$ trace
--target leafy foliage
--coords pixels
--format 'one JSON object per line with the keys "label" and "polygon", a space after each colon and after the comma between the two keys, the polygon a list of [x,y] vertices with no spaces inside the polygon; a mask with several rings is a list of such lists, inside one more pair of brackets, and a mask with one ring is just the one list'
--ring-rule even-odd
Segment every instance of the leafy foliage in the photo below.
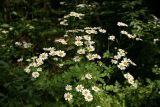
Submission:
{"label": "leafy foliage", "polygon": [[[0,90],[0,106],[5,107],[53,107],[51,106],[58,107],[159,107],[160,91],[160,62],[159,58],[160,54],[160,46],[159,42],[160,26],[159,19],[148,11],[144,0],[139,0],[132,1],[124,0],[117,1],[113,0],[109,1],[105,0],[94,1],[88,0],[67,0],[63,2],[56,0],[13,0],[2,0],[0,7]],[[87,89],[88,95],[83,91]],[[78,90],[78,86],[84,87]]]}

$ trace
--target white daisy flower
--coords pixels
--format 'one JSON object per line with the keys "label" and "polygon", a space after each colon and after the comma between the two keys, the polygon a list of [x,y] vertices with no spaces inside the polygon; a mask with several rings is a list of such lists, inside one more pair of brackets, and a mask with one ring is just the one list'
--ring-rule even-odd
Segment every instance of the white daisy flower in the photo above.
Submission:
{"label": "white daisy flower", "polygon": [[124,73],[124,77],[127,79],[134,80],[134,78],[130,73],[126,73],[125,75]]}
{"label": "white daisy flower", "polygon": [[126,51],[122,49],[118,49],[119,52],[124,52]]}
{"label": "white daisy flower", "polygon": [[134,79],[129,79],[127,80],[129,84],[134,84]]}
{"label": "white daisy flower", "polygon": [[55,50],[51,50],[49,54],[49,55],[54,56],[57,54]]}
{"label": "white daisy flower", "polygon": [[87,47],[87,49],[89,52],[93,52],[95,49],[95,47],[94,46],[91,46]]}
{"label": "white daisy flower", "polygon": [[66,56],[66,53],[64,51],[60,50],[56,51],[57,56],[62,57]]}
{"label": "white daisy flower", "polygon": [[88,73],[85,75],[86,80],[87,79],[92,79],[92,75]]}
{"label": "white daisy flower", "polygon": [[82,91],[82,95],[87,96],[85,95],[90,95],[90,90],[86,89],[83,89]]}
{"label": "white daisy flower", "polygon": [[119,33],[126,35],[128,35],[128,32],[123,30]]}
{"label": "white daisy flower", "polygon": [[97,31],[93,29],[88,30],[84,31],[88,34],[97,34]]}
{"label": "white daisy flower", "polygon": [[117,54],[119,55],[115,55],[114,58],[115,59],[117,60],[121,58],[121,55]]}
{"label": "white daisy flower", "polygon": [[11,31],[15,28],[12,27],[10,27],[9,30]]}
{"label": "white daisy flower", "polygon": [[110,36],[109,35],[108,40],[114,41],[115,40],[115,36],[111,35],[113,36]]}
{"label": "white daisy flower", "polygon": [[85,4],[79,4],[75,7],[82,8],[83,8],[87,5]]}
{"label": "white daisy flower", "polygon": [[90,94],[86,95],[84,96],[86,97],[84,97],[87,102],[91,102],[93,100],[93,96]]}
{"label": "white daisy flower", "polygon": [[130,66],[129,65],[129,60],[126,58],[122,58],[124,59],[120,62],[126,67]]}
{"label": "white daisy flower", "polygon": [[140,38],[136,38],[136,41],[142,41],[144,40]]}
{"label": "white daisy flower", "polygon": [[23,70],[27,73],[30,73],[31,69],[28,67],[27,67]]}
{"label": "white daisy flower", "polygon": [[91,40],[91,36],[87,35],[85,35],[83,36],[85,40],[90,41]]}
{"label": "white daisy flower", "polygon": [[82,92],[82,91],[84,88],[84,86],[80,84],[81,85],[77,85],[75,88],[77,92]]}
{"label": "white daisy flower", "polygon": [[56,39],[55,42],[58,42],[65,45],[67,44],[67,41],[64,39]]}
{"label": "white daisy flower", "polygon": [[37,67],[38,67],[38,64],[35,62],[34,62],[30,64],[30,66]]}
{"label": "white daisy flower", "polygon": [[120,56],[125,56],[126,54],[126,52],[120,52],[122,51],[116,53]]}
{"label": "white daisy flower", "polygon": [[55,47],[51,47],[47,49],[50,51],[54,51],[55,49]]}
{"label": "white daisy flower", "polygon": [[60,21],[60,25],[68,25],[68,21],[64,19],[65,20]]}
{"label": "white daisy flower", "polygon": [[100,89],[96,86],[92,86],[92,90],[96,92],[98,92]]}
{"label": "white daisy flower", "polygon": [[4,34],[5,34],[9,32],[9,31],[2,30],[4,31],[0,31]]}
{"label": "white daisy flower", "polygon": [[97,54],[93,54],[94,58],[99,59],[101,59],[101,56]]}
{"label": "white daisy flower", "polygon": [[75,41],[75,45],[78,46],[82,46],[83,44],[83,42],[81,41]]}
{"label": "white daisy flower", "polygon": [[137,37],[130,34],[127,34],[128,39],[129,38],[132,38],[133,39]]}
{"label": "white daisy flower", "polygon": [[43,48],[44,51],[49,51],[48,48]]}
{"label": "white daisy flower", "polygon": [[106,30],[104,29],[99,29],[99,32],[104,33],[106,33]]}
{"label": "white daisy flower", "polygon": [[35,78],[39,77],[40,73],[39,75],[39,72],[32,72],[32,77]]}
{"label": "white daisy flower", "polygon": [[47,48],[43,48],[44,51],[54,51],[56,49],[54,47],[51,47]]}
{"label": "white daisy flower", "polygon": [[73,95],[72,94],[68,92],[69,93],[65,93],[64,96],[65,100],[69,101],[73,99]]}
{"label": "white daisy flower", "polygon": [[123,26],[128,27],[128,25],[122,22],[118,22],[117,25],[119,26]]}
{"label": "white daisy flower", "polygon": [[125,65],[123,63],[119,63],[117,66],[119,69],[124,70],[126,69]]}
{"label": "white daisy flower", "polygon": [[33,45],[30,43],[26,43],[28,42],[23,41],[23,47],[25,48],[29,48]]}
{"label": "white daisy flower", "polygon": [[66,85],[65,90],[69,91],[72,90],[72,86],[70,85]]}
{"label": "white daisy flower", "polygon": [[80,36],[76,36],[75,39],[77,41],[81,41],[82,39],[82,37]]}
{"label": "white daisy flower", "polygon": [[48,54],[47,53],[43,53],[39,55],[40,60],[41,59],[44,60],[48,58]]}
{"label": "white daisy flower", "polygon": [[23,60],[23,58],[19,58],[18,60],[17,58],[17,62],[22,62]]}
{"label": "white daisy flower", "polygon": [[36,61],[37,66],[39,66],[43,64],[44,63],[42,58],[40,57],[41,58],[37,58]]}
{"label": "white daisy flower", "polygon": [[65,2],[60,2],[61,5],[65,4]]}
{"label": "white daisy flower", "polygon": [[76,17],[80,19],[85,15],[83,14],[74,12],[70,12],[69,17],[72,16]]}
{"label": "white daisy flower", "polygon": [[15,42],[15,45],[20,46],[23,44],[19,42]]}
{"label": "white daisy flower", "polygon": [[89,59],[87,60],[94,60],[94,55],[93,54],[89,54],[85,56]]}
{"label": "white daisy flower", "polygon": [[85,49],[81,49],[77,50],[77,53],[80,54],[85,54]]}
{"label": "white daisy flower", "polygon": [[96,42],[90,41],[85,41],[84,44],[88,46],[90,46]]}
{"label": "white daisy flower", "polygon": [[119,62],[117,60],[113,59],[111,61],[112,64],[117,64]]}

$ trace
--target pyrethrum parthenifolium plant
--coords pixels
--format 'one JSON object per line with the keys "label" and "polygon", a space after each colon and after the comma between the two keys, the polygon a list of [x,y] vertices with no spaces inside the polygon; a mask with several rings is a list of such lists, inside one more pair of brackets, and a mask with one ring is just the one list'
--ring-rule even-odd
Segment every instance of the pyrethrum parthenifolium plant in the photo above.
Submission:
{"label": "pyrethrum parthenifolium plant", "polygon": [[[55,43],[66,46],[61,48],[64,50],[58,49],[55,47],[43,48],[44,52],[32,58],[32,62],[25,68],[25,72],[31,75],[34,80],[38,79],[41,75],[43,71],[43,66],[47,60],[52,60],[54,64],[58,65],[57,72],[59,73],[55,73],[55,71],[51,71],[48,75],[52,74],[53,78],[54,78],[58,81],[63,81],[64,83],[60,85],[64,87],[63,96],[56,97],[60,100],[64,99],[69,105],[74,106],[74,105],[79,106],[106,106],[102,98],[107,97],[105,86],[107,85],[103,78],[107,77],[110,78],[113,71],[114,73],[113,69],[116,70],[114,66],[115,64],[121,70],[128,82],[130,84],[136,89],[138,84],[134,81],[134,77],[129,73],[124,72],[126,68],[130,65],[137,66],[131,59],[127,58],[127,52],[122,49],[116,49],[118,54],[112,56],[110,65],[104,65],[100,60],[103,58],[98,54],[96,53],[96,49],[94,40],[94,36],[96,36],[101,33],[105,36],[106,30],[99,27],[92,27],[78,28],[77,24],[75,29],[66,30],[64,36],[60,38],[55,39]],[[69,18],[73,20],[73,23],[70,22],[72,28],[72,25],[75,26],[74,23],[75,20],[81,20],[85,15],[85,14],[74,12],[70,12],[69,14],[64,16],[60,21],[60,25],[66,26],[70,26],[68,22]],[[126,31],[123,30],[120,32],[122,36],[125,36],[130,39],[137,40],[143,40],[134,35],[130,34]],[[108,37],[108,41],[117,42],[119,39],[112,35]],[[117,25],[121,27],[128,27],[128,25],[118,21]],[[61,75],[58,80],[55,77]],[[62,82],[57,82],[58,85]],[[110,104],[107,100],[106,103]],[[104,57],[105,59],[105,54]]]}
{"label": "pyrethrum parthenifolium plant", "polygon": [[[154,81],[148,80],[147,83],[143,83],[145,80],[139,76],[139,78],[132,76],[132,74],[140,74],[135,70],[140,68],[140,63],[135,63],[135,58],[130,58],[130,54],[134,54],[134,52],[130,52],[130,48],[135,46],[138,43],[144,44],[145,41],[149,42],[150,40],[145,40],[145,32],[143,29],[149,30],[147,26],[142,26],[143,22],[141,22],[126,24],[122,22],[115,22],[119,30],[117,35],[112,35],[106,26],[103,26],[107,24],[99,24],[91,23],[98,21],[100,17],[97,15],[105,15],[104,11],[97,14],[96,10],[101,8],[99,4],[95,2],[90,4],[78,4],[74,5],[70,4],[68,8],[66,2],[61,2],[60,5],[65,8],[65,11],[60,11],[61,9],[56,13],[56,11],[51,9],[50,3],[44,3],[44,8],[42,8],[42,14],[38,15],[38,11],[33,11],[36,13],[30,16],[34,19],[29,21],[27,18],[21,18],[17,23],[3,24],[0,30],[2,49],[0,58],[3,60],[0,63],[2,69],[5,73],[2,74],[5,90],[1,93],[9,93],[7,94],[0,94],[3,98],[0,104],[4,106],[16,107],[21,106],[40,106],[49,107],[53,106],[58,107],[101,107],[138,107],[143,105],[146,106],[148,99],[151,102],[158,98],[159,81]],[[153,69],[153,74],[156,74],[155,78],[158,78],[158,66]],[[49,12],[55,15],[54,20],[50,17],[47,17]],[[153,41],[153,45],[158,45],[158,37]],[[15,69],[12,70],[11,63],[14,63]],[[13,98],[13,90],[18,96]],[[47,15],[42,16],[47,10]],[[134,69],[135,69],[134,73],[129,71]],[[20,69],[24,67],[24,71]],[[25,15],[28,16],[29,12]],[[65,12],[64,16],[61,15]],[[55,19],[58,15],[59,18]],[[34,6],[37,8],[33,2]],[[38,18],[36,19],[36,14]]]}

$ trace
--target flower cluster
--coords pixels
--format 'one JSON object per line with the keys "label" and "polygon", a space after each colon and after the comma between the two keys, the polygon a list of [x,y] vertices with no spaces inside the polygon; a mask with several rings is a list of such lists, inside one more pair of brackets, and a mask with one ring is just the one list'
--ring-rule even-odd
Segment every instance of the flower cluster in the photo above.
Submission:
{"label": "flower cluster", "polygon": [[86,27],[84,28],[86,33],[89,34],[97,34],[98,33],[97,30],[101,33],[106,33],[106,30],[101,28],[102,27]]}
{"label": "flower cluster", "polygon": [[108,40],[114,41],[115,40],[115,36],[112,35],[108,37]]}
{"label": "flower cluster", "polygon": [[[92,86],[90,91],[89,89],[88,89],[83,86],[82,84],[79,84],[75,86],[77,87],[73,88],[74,87],[70,85],[66,85],[65,88],[66,91],[68,91],[70,92],[66,92],[64,95],[65,100],[67,101],[71,101],[73,98],[73,96],[71,92],[74,91],[74,88],[76,92],[80,92],[83,96],[86,102],[91,102],[93,100],[93,96],[91,92],[91,90],[93,90],[95,92],[97,92],[101,90],[96,86]],[[88,74],[85,75],[85,78],[88,79],[92,79],[92,75],[88,73]]]}
{"label": "flower cluster", "polygon": [[68,25],[68,23],[66,19],[64,19],[60,21],[60,25]]}
{"label": "flower cluster", "polygon": [[[86,27],[83,29],[79,29],[67,30],[64,36],[65,39],[66,37],[69,41],[70,37],[67,35],[72,35],[73,32],[74,35],[78,35],[79,32],[83,33],[85,35],[81,36],[75,36],[74,38],[75,42],[74,40],[74,46],[75,44],[78,48],[77,51],[77,55],[72,59],[76,62],[79,62],[81,59],[82,58],[78,55],[85,55],[85,56],[88,60],[101,59],[101,56],[95,53],[93,53],[95,50],[94,43],[96,42],[92,41],[91,33],[92,34],[97,34],[99,30],[100,33],[106,33],[106,30],[101,28],[102,27]],[[62,39],[57,39],[56,42],[59,42],[63,44],[67,44],[67,41],[66,40],[61,38]]]}
{"label": "flower cluster", "polygon": [[67,18],[71,17],[75,17],[81,19],[83,19],[81,18],[85,15],[84,14],[75,12],[70,12],[69,14],[64,16],[62,20],[60,18],[60,25],[68,25],[68,21]]}
{"label": "flower cluster", "polygon": [[17,46],[20,46],[24,48],[31,48],[32,44],[31,43],[27,43],[26,41],[21,42],[23,43],[19,42],[15,42],[16,47]]}
{"label": "flower cluster", "polygon": [[132,38],[133,39],[137,37],[134,35],[129,34],[127,31],[122,30],[120,33],[125,35],[129,38]]}
{"label": "flower cluster", "polygon": [[22,57],[18,59],[17,58],[17,62],[22,62],[23,61],[23,57]]}
{"label": "flower cluster", "polygon": [[65,45],[67,44],[67,41],[64,39],[56,39],[55,42],[58,42]]}
{"label": "flower cluster", "polygon": [[68,33],[76,33],[80,32],[87,33],[87,35],[94,34],[98,34],[98,30],[100,33],[106,33],[106,30],[101,28],[102,27],[86,27],[83,29],[79,29],[67,30],[65,36],[64,36],[65,38],[67,34],[68,36]]}
{"label": "flower cluster", "polygon": [[0,28],[0,32],[3,34],[6,34],[10,32],[6,30],[1,30]]}
{"label": "flower cluster", "polygon": [[118,49],[117,55],[114,55],[114,58],[111,60],[112,64],[117,64],[117,67],[121,70],[125,70],[129,65],[130,64],[134,65],[135,66],[137,65],[129,59],[127,58],[126,57],[127,52],[122,49]]}
{"label": "flower cluster", "polygon": [[129,38],[134,39],[138,41],[142,41],[142,39],[137,37],[135,36],[137,35],[132,35],[130,34],[126,31],[122,30],[120,33],[127,36]]}
{"label": "flower cluster", "polygon": [[100,33],[106,33],[106,30],[101,28],[102,27],[86,27],[83,29],[79,29],[67,30],[66,33],[73,33],[84,32],[88,34],[98,34],[98,30]]}
{"label": "flower cluster", "polygon": [[82,92],[83,97],[84,95],[85,101],[90,102],[93,100],[93,96],[90,91],[89,89],[83,89]]}
{"label": "flower cluster", "polygon": [[70,12],[70,14],[64,16],[64,18],[74,17],[78,17],[76,18],[83,19],[81,18],[85,15],[84,14],[75,12]]}
{"label": "flower cluster", "polygon": [[6,25],[5,24],[6,28],[0,28],[0,34],[3,34],[0,36],[8,34],[10,34],[8,33],[14,29],[12,26]]}
{"label": "flower cluster", "polygon": [[124,73],[124,77],[127,79],[128,83],[135,87],[137,87],[137,85],[134,80],[134,78],[130,73],[126,73],[125,75]]}
{"label": "flower cluster", "polygon": [[[78,47],[80,47],[77,51],[78,54],[81,55],[86,54],[86,57],[88,60],[101,59],[100,55],[91,53],[92,52],[96,51],[95,50],[95,47],[92,45],[96,42],[92,41],[91,40],[91,36],[89,35],[85,35],[83,36],[75,36],[75,40],[74,44]],[[86,47],[83,46],[84,44],[85,46]]]}
{"label": "flower cluster", "polygon": [[74,29],[72,30],[67,30],[66,33],[73,33],[84,32],[84,30],[82,29]]}
{"label": "flower cluster", "polygon": [[86,4],[79,4],[75,6],[78,8],[83,8],[87,6]]}
{"label": "flower cluster", "polygon": [[[97,30],[99,30],[100,33],[106,33],[106,30],[101,28],[102,27],[87,27],[83,29],[78,29],[70,30],[66,31],[66,33],[64,37],[68,37],[69,33],[76,33],[80,32],[87,33],[87,35],[79,36],[75,36],[75,40],[74,43],[77,47],[81,47],[77,50],[77,54],[79,54],[72,59],[76,62],[79,62],[81,59],[82,58],[78,55],[82,55],[87,54],[85,55],[88,60],[101,59],[101,56],[95,53],[91,53],[95,51],[95,47],[92,45],[96,42],[92,41],[90,33],[91,34],[97,34]],[[66,56],[66,53],[64,51],[60,50],[55,50],[54,46],[49,48],[43,48],[44,52],[45,51],[47,52],[42,53],[37,57],[35,57],[32,62],[32,63],[28,64],[30,65],[26,67],[25,70],[28,73],[30,73],[32,67],[38,67],[42,65],[43,65],[45,60],[48,59],[49,56],[53,56],[62,57]],[[67,44],[67,41],[65,39],[59,38],[61,39],[56,39],[55,42],[58,42],[65,45]],[[32,76],[33,78],[37,78],[39,76],[39,72],[37,70],[36,72],[32,72]],[[72,12],[71,13],[69,16],[73,16],[78,17],[78,15],[76,13]],[[20,46],[23,45],[19,42],[17,42],[16,45]],[[64,65],[62,64],[57,65],[60,67],[61,67]],[[79,17],[82,16],[84,15],[79,15]],[[67,16],[63,17],[66,18],[67,18]],[[89,76],[88,78],[90,78]]]}
{"label": "flower cluster", "polygon": [[153,39],[153,43],[155,44],[160,41],[158,38],[154,38],[156,39]]}
{"label": "flower cluster", "polygon": [[32,77],[35,78],[39,77],[39,72],[38,71],[42,71],[41,67],[40,69],[39,67],[44,64],[44,61],[50,57],[48,56],[64,57],[66,56],[66,53],[65,52],[61,50],[57,50],[53,47],[49,47],[51,48],[43,48],[44,51],[48,51],[46,52],[41,53],[38,57],[32,57],[32,61],[33,60],[29,65],[29,67],[28,65],[25,69],[24,68],[25,72],[30,73],[32,67],[37,68],[37,70],[36,72],[32,72]]}
{"label": "flower cluster", "polygon": [[[134,39],[138,41],[142,41],[142,39],[137,37],[138,36],[130,34],[126,31],[124,30],[123,29],[120,33],[127,36],[129,38]],[[121,26],[126,27],[128,27],[128,25],[122,22],[118,22],[117,25],[121,27]]]}
{"label": "flower cluster", "polygon": [[80,48],[77,50],[77,53],[80,54],[74,57],[75,62],[77,62],[81,60],[81,57],[80,59],[79,55],[83,55],[86,54],[86,57],[88,60],[101,59],[100,55],[93,53],[91,53],[95,51],[94,43],[96,42],[92,41],[91,33],[92,34],[96,34],[98,33],[97,30],[101,33],[106,33],[106,30],[101,28],[102,27],[92,27],[94,28],[90,27],[84,27],[86,28],[82,29],[68,30],[66,33],[67,36],[69,32],[70,33],[76,33],[80,32],[87,33],[85,36],[85,34],[82,36],[75,36],[75,39],[74,44],[78,47]]}
{"label": "flower cluster", "polygon": [[120,26],[128,27],[128,25],[122,22],[117,22],[117,25]]}
{"label": "flower cluster", "polygon": [[85,8],[86,7],[92,9],[90,8],[95,8],[97,6],[93,4],[88,4],[90,5],[86,4],[79,4],[75,6],[78,8]]}

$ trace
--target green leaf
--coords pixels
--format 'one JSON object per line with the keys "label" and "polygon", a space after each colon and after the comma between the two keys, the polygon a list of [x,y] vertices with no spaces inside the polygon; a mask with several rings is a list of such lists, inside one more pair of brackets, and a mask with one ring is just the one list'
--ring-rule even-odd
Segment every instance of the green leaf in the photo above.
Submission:
{"label": "green leaf", "polygon": [[112,58],[113,56],[108,50],[103,54],[103,58]]}

